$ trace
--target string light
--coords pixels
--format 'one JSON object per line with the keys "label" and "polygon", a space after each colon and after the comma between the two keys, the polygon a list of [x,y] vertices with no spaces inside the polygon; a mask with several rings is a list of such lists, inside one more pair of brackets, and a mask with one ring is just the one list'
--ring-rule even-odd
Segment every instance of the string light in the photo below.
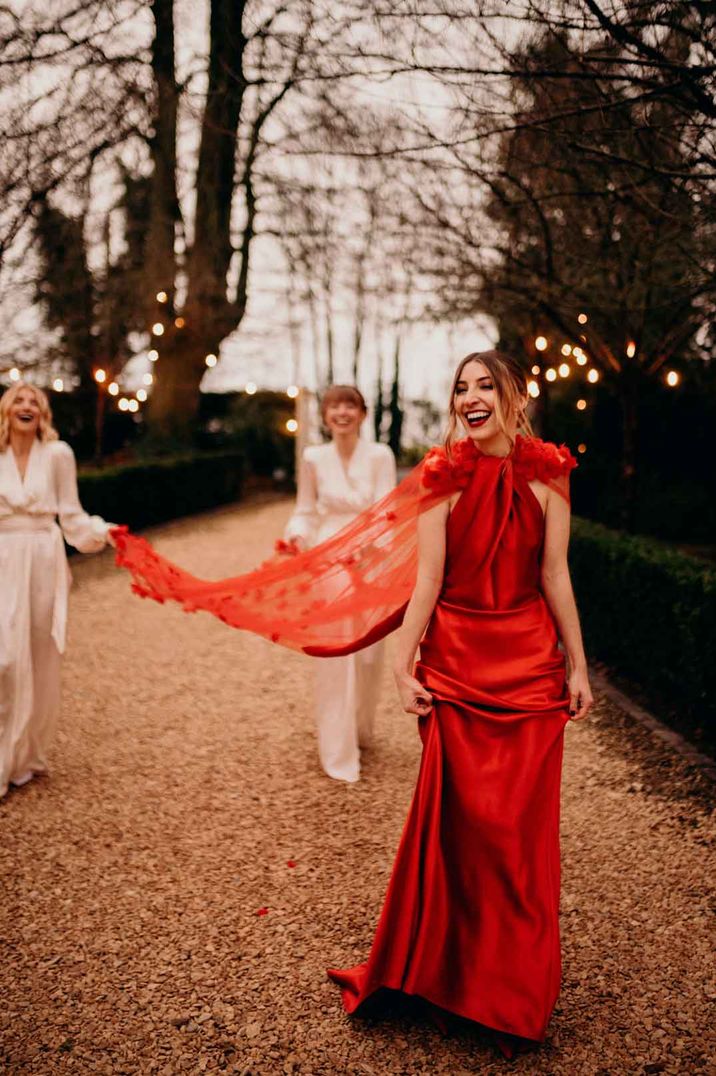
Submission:
{"label": "string light", "polygon": [[541,352],[547,349],[548,345],[548,340],[543,336],[541,335],[536,337],[535,342],[535,348]]}
{"label": "string light", "polygon": [[149,386],[153,383],[153,375],[148,372],[142,376],[142,380],[144,385]]}
{"label": "string light", "polygon": [[674,370],[669,370],[666,376],[666,382],[669,387],[676,387],[679,383],[681,379],[679,373]]}
{"label": "string light", "polygon": [[580,313],[578,316],[578,322],[581,324],[586,324],[588,320],[588,316],[584,313]]}
{"label": "string light", "polygon": [[550,367],[545,372],[545,376],[546,380],[550,382],[554,382],[557,378],[557,373],[554,369]]}
{"label": "string light", "polygon": [[[566,343],[562,345],[561,351],[562,355],[567,356],[571,354],[572,348],[570,344]],[[575,351],[576,354],[576,348]]]}
{"label": "string light", "polygon": [[129,401],[123,397],[118,402],[118,406],[120,411],[126,412],[129,408]]}
{"label": "string light", "polygon": [[587,407],[587,401],[584,399],[578,399],[576,406],[579,411],[584,411]]}
{"label": "string light", "polygon": [[573,353],[576,361],[579,366],[583,366],[586,365],[588,360],[587,357],[581,348],[575,348]]}
{"label": "string light", "polygon": [[117,396],[119,392],[119,385],[113,381],[108,386],[108,390],[109,394],[113,396]]}
{"label": "string light", "polygon": [[94,377],[95,381],[99,384],[103,384],[106,380],[106,371],[101,368],[94,371]]}
{"label": "string light", "polygon": [[288,397],[292,399],[298,398],[299,393],[299,388],[295,385],[289,385],[286,391]]}
{"label": "string light", "polygon": [[577,449],[578,453],[582,454],[586,453],[587,449],[587,448],[586,444],[582,443],[580,443],[577,447]]}
{"label": "string light", "polygon": [[215,354],[211,353],[206,355],[205,360],[206,366],[210,368],[214,367],[217,363],[217,357]]}
{"label": "string light", "polygon": [[147,354],[148,358],[151,362],[156,362],[159,357],[159,352],[155,349],[150,349]]}
{"label": "string light", "polygon": [[139,404],[136,399],[132,399],[127,401],[127,407],[130,412],[134,413],[138,412],[139,408]]}
{"label": "string light", "polygon": [[168,295],[165,291],[161,290],[156,294],[156,298],[159,303],[166,303],[168,300]]}
{"label": "string light", "polygon": [[588,381],[593,384],[598,382],[600,375],[598,370],[593,368],[588,371],[587,376]]}
{"label": "string light", "polygon": [[64,383],[62,378],[55,378],[53,382],[53,389],[57,392],[63,392],[64,388]]}
{"label": "string light", "polygon": [[245,390],[248,395],[254,395],[257,391],[257,386],[254,382],[250,381],[246,383]]}
{"label": "string light", "polygon": [[533,365],[531,369],[531,373],[536,376],[539,375],[541,369],[539,365],[535,364],[536,365]]}
{"label": "string light", "polygon": [[136,399],[141,402],[145,402],[147,400],[148,396],[146,389],[141,388],[136,391]]}
{"label": "string light", "polygon": [[174,321],[176,328],[181,329],[185,326],[186,323],[184,317],[178,316]]}
{"label": "string light", "polygon": [[570,366],[566,363],[561,363],[558,370],[560,377],[565,378],[569,376],[571,372]]}
{"label": "string light", "polygon": [[164,325],[160,322],[155,322],[152,327],[152,334],[156,336],[162,336],[165,330]]}
{"label": "string light", "polygon": [[540,390],[539,386],[537,382],[533,380],[529,380],[527,384],[528,394],[533,398],[537,398],[540,394]]}
{"label": "string light", "polygon": [[20,371],[14,366],[10,371],[9,376],[12,381],[20,381]]}
{"label": "string light", "polygon": [[626,353],[629,358],[633,358],[636,352],[636,345],[634,341],[630,341],[626,348]]}
{"label": "string light", "polygon": [[298,423],[294,418],[287,420],[286,425],[286,430],[290,433],[295,433],[298,429]]}

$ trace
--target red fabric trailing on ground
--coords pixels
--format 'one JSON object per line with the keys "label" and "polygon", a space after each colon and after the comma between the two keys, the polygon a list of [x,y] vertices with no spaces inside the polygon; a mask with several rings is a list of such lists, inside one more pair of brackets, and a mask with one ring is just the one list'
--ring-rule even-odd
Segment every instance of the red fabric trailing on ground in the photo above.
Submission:
{"label": "red fabric trailing on ground", "polygon": [[[468,437],[454,444],[448,453],[444,448],[432,448],[420,464],[387,496],[359,516],[335,536],[307,551],[291,556],[277,555],[251,572],[214,582],[197,578],[158,554],[147,540],[132,534],[124,527],[113,528],[117,564],[131,572],[134,593],[160,602],[177,601],[188,612],[204,610],[233,627],[254,632],[278,644],[318,656],[336,656],[355,651],[381,638],[398,626],[413,589],[417,566],[417,520],[420,515],[465,488],[480,459],[487,459]],[[502,467],[518,469],[528,480],[540,479],[568,499],[568,473],[576,465],[568,450],[531,438],[518,437],[513,453],[500,462]]]}

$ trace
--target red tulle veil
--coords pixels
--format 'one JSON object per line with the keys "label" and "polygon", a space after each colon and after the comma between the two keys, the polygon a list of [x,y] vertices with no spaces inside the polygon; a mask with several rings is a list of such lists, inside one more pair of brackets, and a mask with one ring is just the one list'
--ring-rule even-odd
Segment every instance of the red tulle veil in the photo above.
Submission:
{"label": "red tulle veil", "polygon": [[[380,639],[399,625],[414,586],[417,566],[417,518],[465,487],[483,455],[469,438],[456,442],[449,451],[434,447],[394,490],[360,515],[336,535],[307,551],[292,556],[278,555],[247,574],[215,581],[200,580],[159,555],[146,540],[121,527],[113,529],[118,565],[130,571],[135,593],[162,602],[173,599],[187,611],[206,610],[234,628],[251,631],[282,645],[318,656],[336,656],[352,652]],[[519,471],[528,481],[539,479],[569,500],[568,474],[576,464],[568,449],[535,439],[518,436],[514,449],[503,465]]]}

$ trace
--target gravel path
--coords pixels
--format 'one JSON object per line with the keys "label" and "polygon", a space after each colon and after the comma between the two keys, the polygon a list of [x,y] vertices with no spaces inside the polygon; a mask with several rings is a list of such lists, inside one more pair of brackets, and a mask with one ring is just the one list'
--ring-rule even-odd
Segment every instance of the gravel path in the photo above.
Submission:
{"label": "gravel path", "polygon": [[[0,807],[0,1071],[9,1073],[164,1074],[224,1071],[247,1074],[459,1074],[515,1071],[526,1074],[716,1073],[708,878],[714,878],[713,821],[708,812],[708,785],[681,760],[603,701],[592,723],[568,727],[563,811],[563,906],[564,986],[547,1045],[509,1066],[471,1030],[445,1038],[414,1015],[396,1012],[381,1021],[347,1019],[323,968],[349,965],[366,956],[417,770],[420,743],[411,720],[397,710],[387,675],[375,747],[365,760],[364,779],[357,787],[330,782],[317,769],[311,722],[310,662],[213,620],[137,599],[105,555],[72,565],[76,581],[65,670],[63,724],[53,752],[53,775],[11,793]],[[153,532],[160,550],[207,577],[236,573],[265,558],[287,515],[288,502],[264,501],[165,526]]]}

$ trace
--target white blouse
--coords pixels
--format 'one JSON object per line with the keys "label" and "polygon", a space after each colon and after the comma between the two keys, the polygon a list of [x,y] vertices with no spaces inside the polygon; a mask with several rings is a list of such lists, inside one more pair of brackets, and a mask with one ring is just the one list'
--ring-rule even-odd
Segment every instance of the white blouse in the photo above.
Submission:
{"label": "white blouse", "polygon": [[308,546],[320,543],[343,528],[361,512],[384,497],[396,485],[396,467],[394,455],[387,445],[360,440],[346,466],[333,442],[304,449],[298,484],[296,507],[286,529],[286,538],[301,537]]}
{"label": "white blouse", "polygon": [[50,535],[54,543],[54,578],[43,581],[42,585],[54,588],[54,613],[52,634],[61,653],[64,648],[69,574],[62,538],[80,551],[86,553],[97,552],[105,547],[109,524],[97,516],[91,516],[83,510],[78,497],[75,458],[70,446],[61,441],[43,442],[35,439],[29,455],[24,480],[20,475],[14,454],[10,447],[0,453],[0,547],[6,584],[11,581],[18,601],[29,600],[29,589],[33,584],[30,571],[31,560],[25,553],[35,537],[46,541]]}

